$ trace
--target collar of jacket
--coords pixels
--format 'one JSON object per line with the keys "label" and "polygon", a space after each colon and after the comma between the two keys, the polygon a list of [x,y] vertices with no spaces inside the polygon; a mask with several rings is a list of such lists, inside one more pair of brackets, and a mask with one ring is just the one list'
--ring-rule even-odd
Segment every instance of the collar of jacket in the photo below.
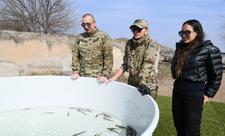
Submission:
{"label": "collar of jacket", "polygon": [[85,34],[87,37],[92,37],[99,31],[97,27],[96,29],[88,33],[86,31]]}
{"label": "collar of jacket", "polygon": [[[200,45],[195,48],[195,49],[200,48],[207,45],[212,44],[212,42],[210,40],[207,40],[203,41],[203,42],[199,44]],[[176,48],[180,48],[179,49],[189,46],[190,45],[185,44],[182,42],[177,42],[176,44]]]}
{"label": "collar of jacket", "polygon": [[144,36],[138,39],[136,39],[132,38],[132,40],[133,44],[138,45],[143,45],[144,42],[148,39],[148,35],[144,35]]}
{"label": "collar of jacket", "polygon": [[197,48],[200,48],[204,46],[211,45],[212,45],[212,42],[210,40],[206,40],[202,42]]}

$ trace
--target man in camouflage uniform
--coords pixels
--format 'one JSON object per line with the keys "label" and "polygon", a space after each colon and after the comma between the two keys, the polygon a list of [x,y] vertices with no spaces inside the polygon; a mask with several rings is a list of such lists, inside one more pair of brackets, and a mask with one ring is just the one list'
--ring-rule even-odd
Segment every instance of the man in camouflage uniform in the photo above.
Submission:
{"label": "man in camouflage uniform", "polygon": [[110,76],[112,70],[113,60],[112,50],[110,37],[104,32],[100,30],[96,27],[96,22],[93,15],[88,13],[89,14],[84,14],[82,18],[82,22],[81,26],[84,28],[85,32],[79,35],[72,50],[72,69],[73,73],[71,75],[71,79],[76,79],[80,76],[91,77],[97,77],[100,82],[104,82],[108,79],[106,78]]}
{"label": "man in camouflage uniform", "polygon": [[138,20],[135,20],[134,24],[130,26],[130,28],[133,33],[133,38],[129,40],[128,41],[125,48],[125,53],[121,67],[117,72],[109,81],[113,81],[118,79],[125,71],[129,71],[128,84],[129,84],[138,88],[138,90],[143,94],[141,95],[149,94],[154,98],[156,98],[157,94],[157,76],[158,68],[159,56],[159,52],[160,48],[158,43],[149,37],[148,32],[148,25],[146,20],[140,19],[136,19]]}

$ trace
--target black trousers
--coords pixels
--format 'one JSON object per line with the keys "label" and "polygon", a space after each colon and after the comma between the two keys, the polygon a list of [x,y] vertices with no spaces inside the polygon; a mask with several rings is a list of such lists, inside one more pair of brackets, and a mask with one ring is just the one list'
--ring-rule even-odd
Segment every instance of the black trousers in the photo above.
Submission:
{"label": "black trousers", "polygon": [[185,94],[175,93],[176,91],[173,92],[172,103],[172,107],[173,119],[175,127],[177,131],[177,136],[200,136],[200,130],[201,120],[203,108],[203,103],[204,99],[203,95],[189,95]]}

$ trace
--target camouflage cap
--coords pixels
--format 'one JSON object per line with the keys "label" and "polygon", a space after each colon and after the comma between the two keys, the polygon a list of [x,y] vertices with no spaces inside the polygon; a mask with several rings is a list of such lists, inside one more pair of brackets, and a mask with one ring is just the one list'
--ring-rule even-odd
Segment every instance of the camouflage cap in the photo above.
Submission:
{"label": "camouflage cap", "polygon": [[138,19],[134,21],[133,25],[130,26],[130,28],[134,26],[136,26],[140,28],[148,28],[148,24],[146,20],[142,19]]}

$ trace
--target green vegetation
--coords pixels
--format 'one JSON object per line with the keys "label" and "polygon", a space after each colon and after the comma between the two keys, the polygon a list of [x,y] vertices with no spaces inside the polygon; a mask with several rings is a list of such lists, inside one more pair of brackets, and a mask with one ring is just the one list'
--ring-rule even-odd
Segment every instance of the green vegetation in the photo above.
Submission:
{"label": "green vegetation", "polygon": [[[202,120],[201,129],[201,136],[225,136],[225,104],[223,103],[211,102],[204,105],[204,107]],[[171,97],[162,96],[158,96],[157,98],[157,102],[160,110],[160,119],[157,127],[154,133],[154,136],[175,136],[176,134],[176,132],[173,124],[171,108],[171,104],[172,100]]]}

